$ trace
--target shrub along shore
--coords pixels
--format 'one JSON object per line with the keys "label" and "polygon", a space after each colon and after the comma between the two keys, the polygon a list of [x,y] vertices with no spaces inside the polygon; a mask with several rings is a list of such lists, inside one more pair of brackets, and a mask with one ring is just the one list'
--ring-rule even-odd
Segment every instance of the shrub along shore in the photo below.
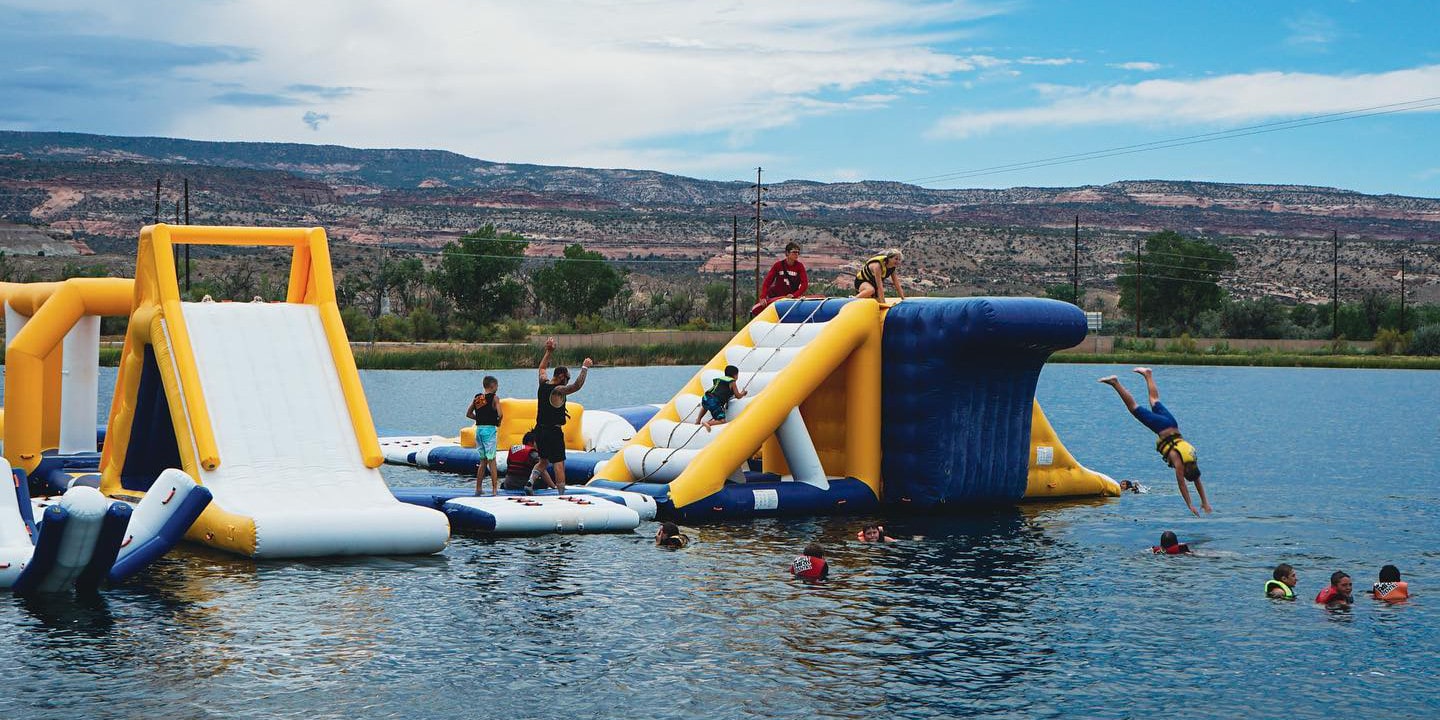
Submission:
{"label": "shrub along shore", "polygon": [[[1064,363],[1291,367],[1307,367],[1440,370],[1440,357],[1319,352],[1313,353],[1260,350],[1238,353],[1122,350],[1108,353],[1069,352],[1052,355],[1049,362]],[[472,345],[441,343],[368,346],[357,342],[352,346],[357,364],[362,369],[448,370],[482,370],[533,367],[538,364],[542,350],[537,344]],[[616,345],[564,348],[560,355],[562,364],[576,365],[588,355],[600,366],[698,365],[709,361],[724,344],[711,342],[686,342],[622,346]],[[106,346],[100,352],[101,365],[117,365],[120,349]]]}

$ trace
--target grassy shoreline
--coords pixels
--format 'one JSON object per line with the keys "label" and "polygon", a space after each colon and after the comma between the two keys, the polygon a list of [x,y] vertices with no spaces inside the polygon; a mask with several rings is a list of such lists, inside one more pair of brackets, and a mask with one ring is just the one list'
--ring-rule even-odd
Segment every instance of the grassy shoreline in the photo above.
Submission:
{"label": "grassy shoreline", "polygon": [[[1440,370],[1440,357],[1349,354],[1319,354],[1268,352],[1221,354],[1123,351],[1108,353],[1061,353],[1050,356],[1052,363],[1241,366]],[[530,344],[499,345],[476,348],[437,343],[371,349],[360,347],[353,348],[357,366],[364,369],[429,370],[474,370],[534,367],[539,363],[541,348]],[[709,361],[724,344],[697,342],[691,343],[566,348],[561,353],[566,363],[574,364],[587,355],[603,366],[698,365]],[[100,356],[101,365],[112,366],[118,364],[119,348],[101,348]]]}

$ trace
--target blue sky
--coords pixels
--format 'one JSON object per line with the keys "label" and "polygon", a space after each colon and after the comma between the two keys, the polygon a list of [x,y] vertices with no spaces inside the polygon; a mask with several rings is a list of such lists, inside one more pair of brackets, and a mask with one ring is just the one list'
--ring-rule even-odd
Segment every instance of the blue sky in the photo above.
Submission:
{"label": "blue sky", "polygon": [[[749,179],[764,165],[767,179],[898,180],[938,187],[1069,186],[1136,178],[1326,185],[1377,193],[1440,197],[1440,45],[1433,2],[965,2],[709,0],[669,1],[364,0],[153,2],[0,1],[0,129],[445,149],[495,161],[652,169],[714,179]],[[1259,125],[1272,132],[1000,173],[975,170],[1208,134],[1222,138]],[[1342,113],[1426,99],[1385,114],[1356,118]],[[1304,127],[1275,125],[1319,116],[1347,119]]]}

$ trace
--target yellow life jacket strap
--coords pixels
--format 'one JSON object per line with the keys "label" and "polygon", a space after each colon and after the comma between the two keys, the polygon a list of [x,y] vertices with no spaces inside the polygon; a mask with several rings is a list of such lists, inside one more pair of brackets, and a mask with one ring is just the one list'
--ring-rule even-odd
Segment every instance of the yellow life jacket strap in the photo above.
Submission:
{"label": "yellow life jacket strap", "polygon": [[1178,433],[1157,439],[1156,449],[1166,464],[1170,464],[1169,456],[1171,451],[1179,451],[1182,463],[1187,464],[1199,462],[1195,447],[1186,441]]}
{"label": "yellow life jacket strap", "polygon": [[1272,579],[1265,582],[1265,593],[1268,597],[1269,591],[1273,588],[1280,588],[1284,593],[1284,599],[1294,599],[1294,594],[1293,589],[1282,581]]}

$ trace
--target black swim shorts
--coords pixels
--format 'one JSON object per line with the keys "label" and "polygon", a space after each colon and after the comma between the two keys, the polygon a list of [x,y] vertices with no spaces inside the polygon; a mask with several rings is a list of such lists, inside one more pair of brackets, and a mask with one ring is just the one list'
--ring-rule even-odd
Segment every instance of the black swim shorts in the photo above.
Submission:
{"label": "black swim shorts", "polygon": [[536,428],[536,449],[540,457],[551,463],[564,462],[566,458],[565,449],[565,441],[563,427],[552,425],[541,425]]}

